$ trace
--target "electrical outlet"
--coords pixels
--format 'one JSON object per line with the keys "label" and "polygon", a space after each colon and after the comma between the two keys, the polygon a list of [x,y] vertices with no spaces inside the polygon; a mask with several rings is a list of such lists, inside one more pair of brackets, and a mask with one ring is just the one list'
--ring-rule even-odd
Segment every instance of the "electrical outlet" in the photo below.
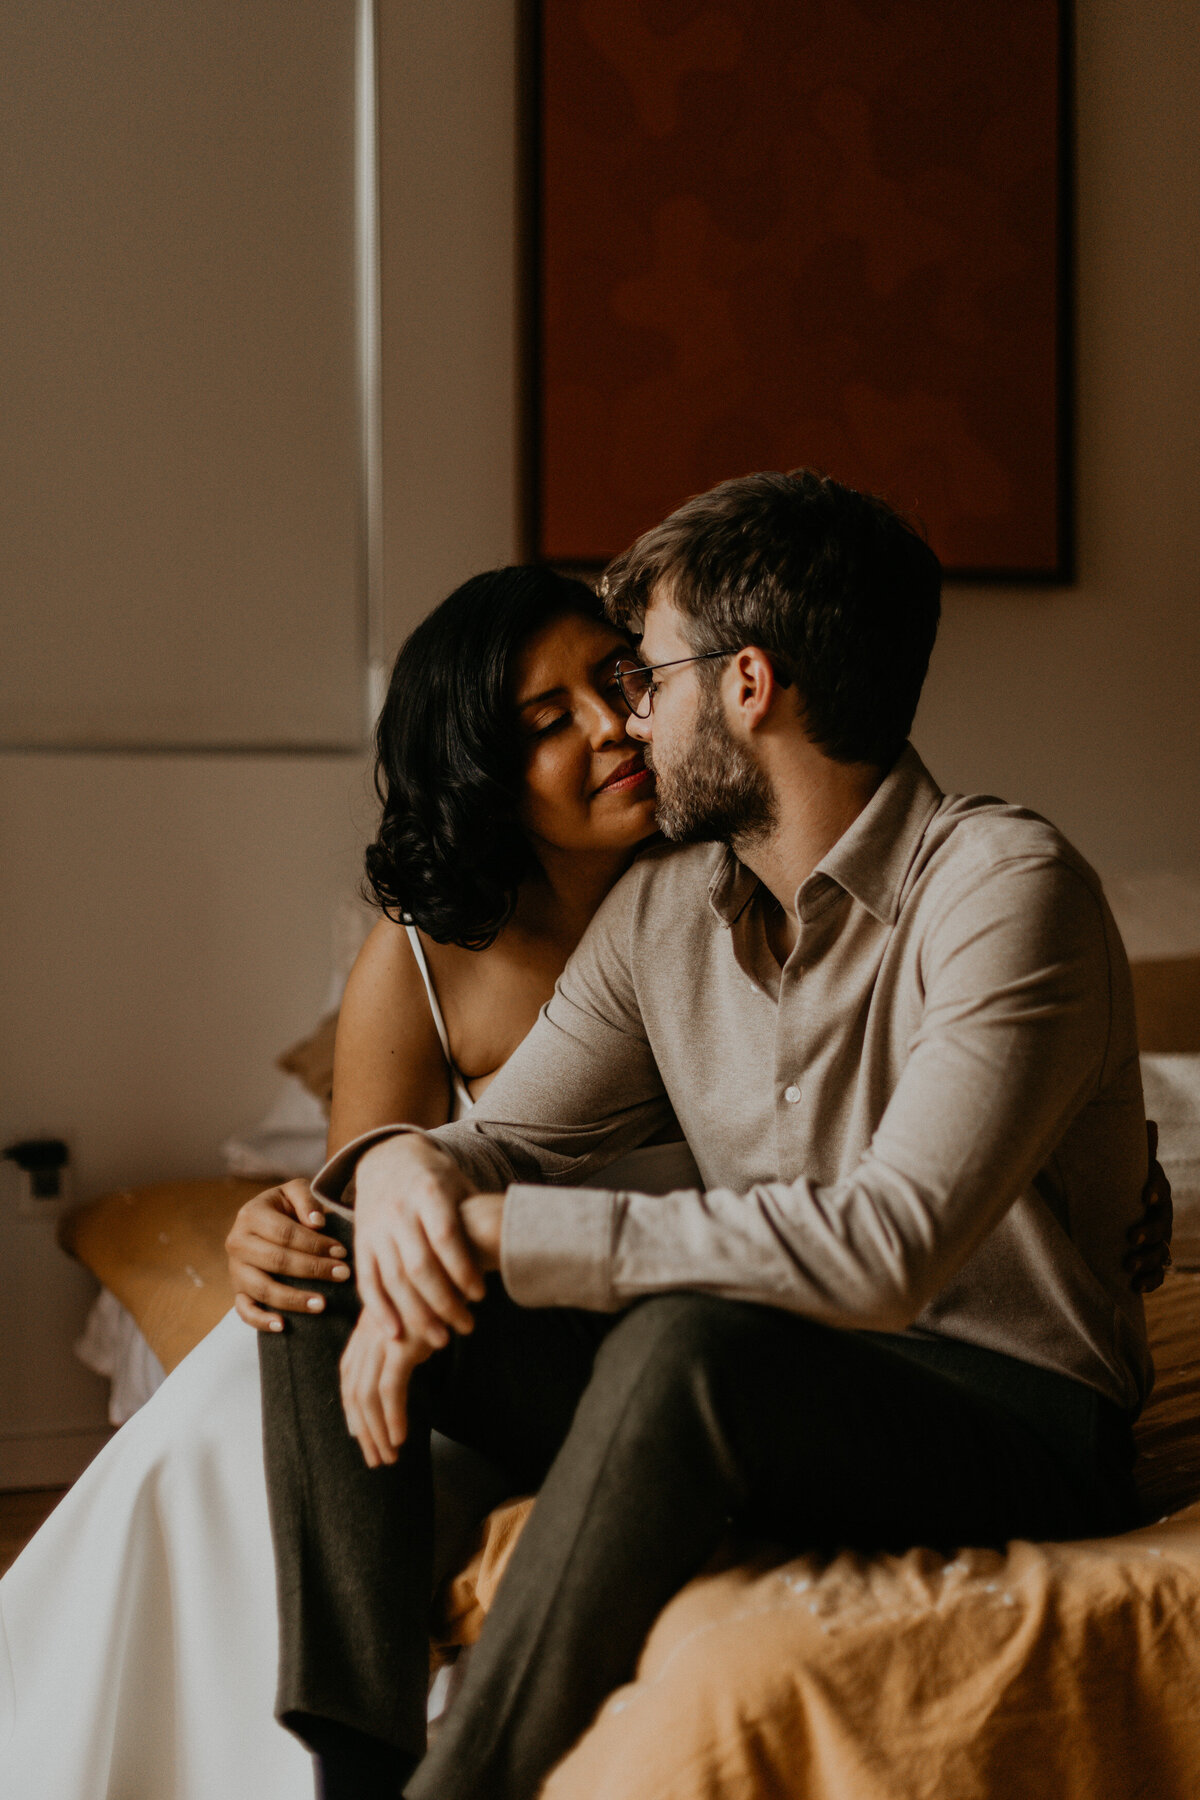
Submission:
{"label": "electrical outlet", "polygon": [[13,1165],[12,1177],[16,1191],[16,1210],[20,1216],[54,1219],[70,1204],[72,1182],[67,1143],[59,1138],[26,1139],[10,1145],[2,1153],[4,1159]]}

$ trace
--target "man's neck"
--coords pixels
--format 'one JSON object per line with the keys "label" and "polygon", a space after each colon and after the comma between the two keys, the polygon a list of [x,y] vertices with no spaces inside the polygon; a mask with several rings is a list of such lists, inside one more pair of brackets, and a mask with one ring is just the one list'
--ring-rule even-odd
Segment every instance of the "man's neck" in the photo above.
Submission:
{"label": "man's neck", "polygon": [[772,744],[769,769],[776,805],[776,822],[771,832],[749,840],[734,840],[731,846],[741,862],[755,874],[775,901],[775,907],[768,909],[767,936],[776,959],[782,964],[794,946],[799,928],[794,909],[795,893],[865,808],[883,780],[884,772],[869,765],[835,763],[806,741]]}

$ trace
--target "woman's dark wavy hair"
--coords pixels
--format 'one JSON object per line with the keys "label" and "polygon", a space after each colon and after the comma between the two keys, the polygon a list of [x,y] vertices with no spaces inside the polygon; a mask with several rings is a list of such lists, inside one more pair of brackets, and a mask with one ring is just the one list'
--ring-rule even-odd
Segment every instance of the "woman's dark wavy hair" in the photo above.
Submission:
{"label": "woman's dark wavy hair", "polygon": [[399,651],[375,732],[375,787],[383,808],[376,838],[366,851],[366,883],[386,916],[414,923],[433,940],[481,950],[492,943],[513,913],[519,886],[533,868],[533,853],[515,818],[523,780],[524,751],[511,691],[515,659],[532,635],[558,616],[573,612],[598,620],[603,616],[599,600],[587,585],[539,565],[506,567],[474,577],[455,590],[414,630]]}

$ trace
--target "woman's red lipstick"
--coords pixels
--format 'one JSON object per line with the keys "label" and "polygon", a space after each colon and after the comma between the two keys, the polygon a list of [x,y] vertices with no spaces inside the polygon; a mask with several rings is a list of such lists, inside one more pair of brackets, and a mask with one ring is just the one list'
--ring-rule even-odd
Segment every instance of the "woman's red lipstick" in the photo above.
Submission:
{"label": "woman's red lipstick", "polygon": [[648,784],[653,781],[652,773],[647,769],[641,757],[637,756],[629,759],[618,767],[595,791],[612,791],[618,788],[628,792],[644,783]]}

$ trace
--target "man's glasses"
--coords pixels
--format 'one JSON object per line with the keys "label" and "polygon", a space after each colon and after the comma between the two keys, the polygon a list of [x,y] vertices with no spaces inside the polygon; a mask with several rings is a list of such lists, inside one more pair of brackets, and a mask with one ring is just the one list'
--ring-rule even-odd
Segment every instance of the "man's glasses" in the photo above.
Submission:
{"label": "man's glasses", "polygon": [[648,718],[652,712],[654,696],[662,684],[653,678],[659,670],[735,654],[734,650],[724,649],[646,667],[631,660],[618,660],[615,669],[615,678],[627,710],[635,717]]}

